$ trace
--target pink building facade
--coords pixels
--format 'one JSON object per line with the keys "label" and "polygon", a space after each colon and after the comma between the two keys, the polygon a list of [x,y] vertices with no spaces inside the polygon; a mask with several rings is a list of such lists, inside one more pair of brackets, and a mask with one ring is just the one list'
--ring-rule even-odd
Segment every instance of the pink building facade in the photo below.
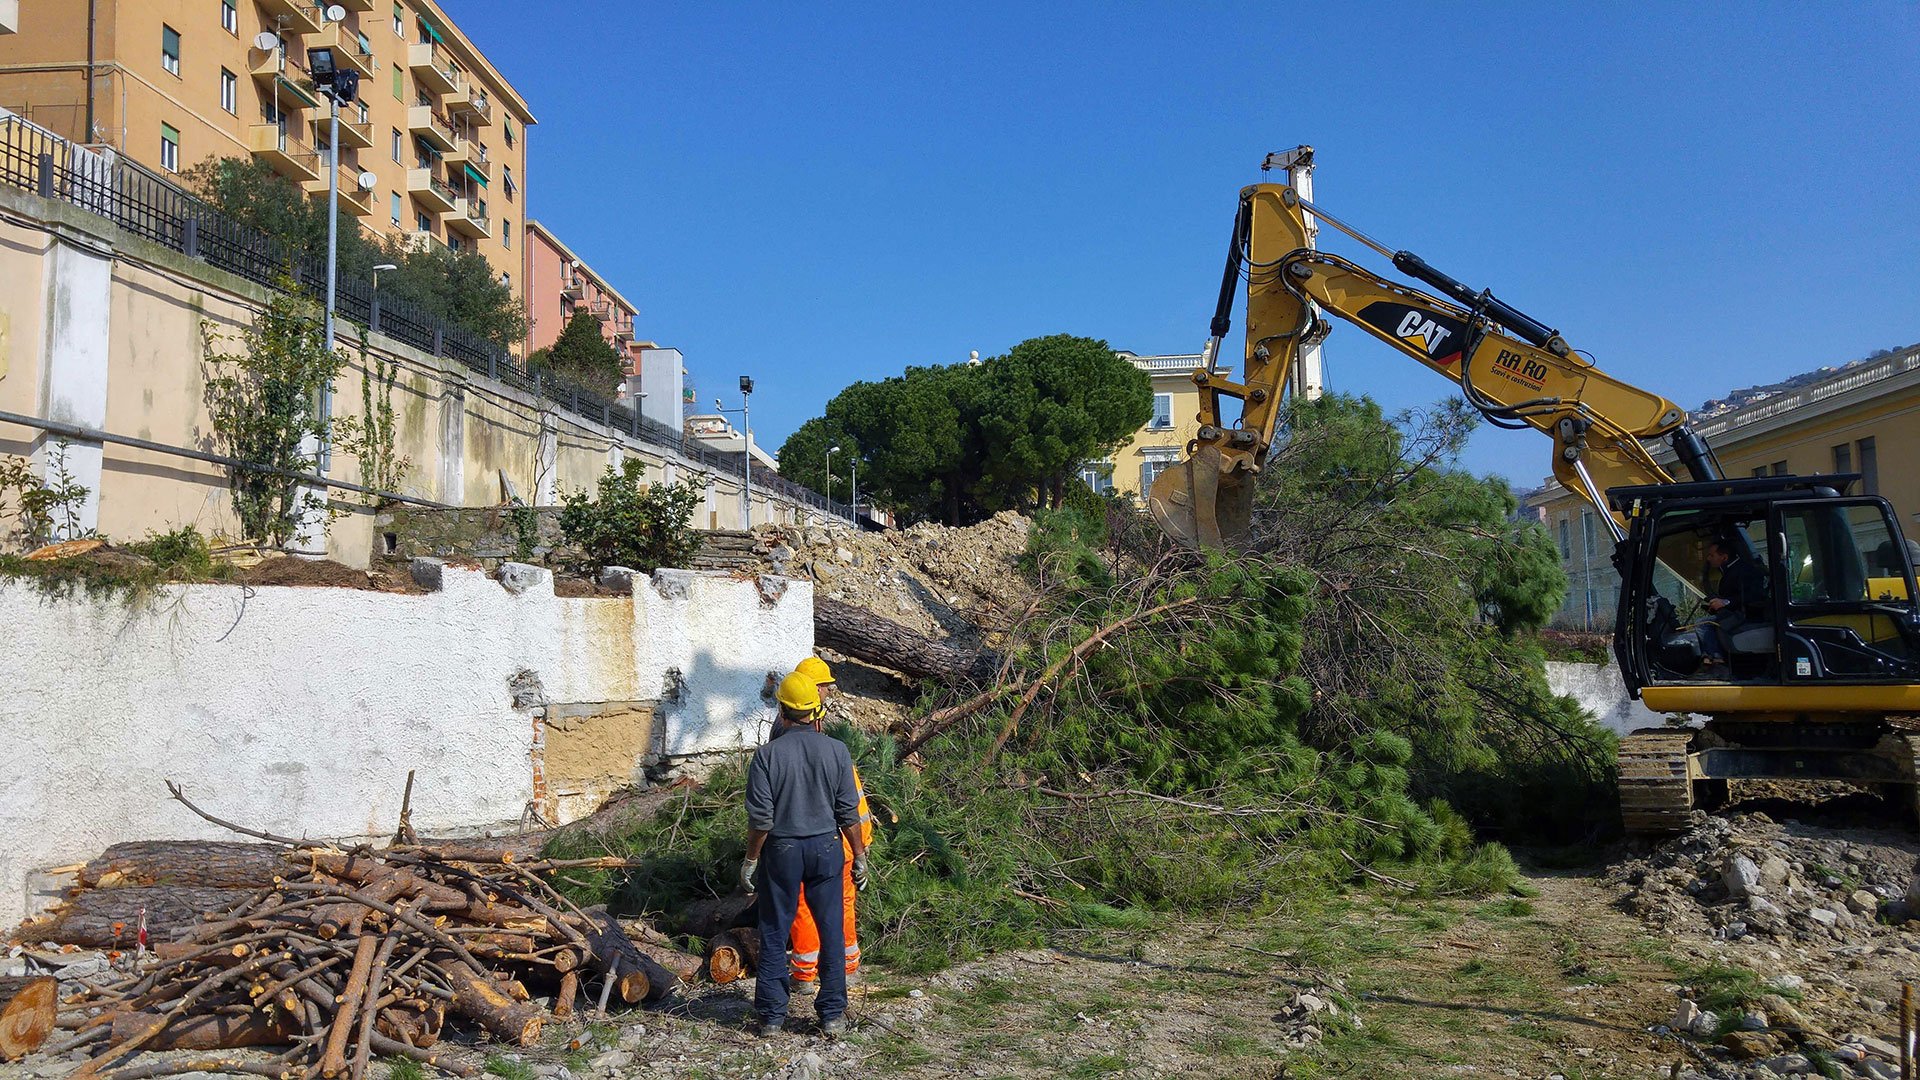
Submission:
{"label": "pink building facade", "polygon": [[577,311],[588,311],[601,321],[602,335],[622,354],[629,375],[638,374],[641,352],[652,343],[636,341],[634,325],[637,309],[542,224],[529,219],[524,230],[522,282],[529,328],[523,355],[551,346]]}

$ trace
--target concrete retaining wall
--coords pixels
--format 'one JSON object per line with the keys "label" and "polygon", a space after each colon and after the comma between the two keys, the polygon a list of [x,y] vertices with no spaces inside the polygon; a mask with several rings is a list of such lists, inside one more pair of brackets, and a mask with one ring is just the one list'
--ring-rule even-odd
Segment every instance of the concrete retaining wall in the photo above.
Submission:
{"label": "concrete retaining wall", "polygon": [[1662,727],[1664,716],[1650,710],[1640,701],[1630,696],[1618,668],[1612,664],[1550,662],[1545,665],[1548,685],[1556,693],[1573,697],[1592,714],[1602,726],[1623,735],[1641,727]]}
{"label": "concrete retaining wall", "polygon": [[[447,568],[440,592],[412,595],[329,588],[202,586],[168,588],[150,606],[131,608],[118,600],[48,599],[21,581],[0,581],[0,620],[9,642],[0,653],[0,881],[0,924],[10,924],[29,909],[39,870],[86,859],[114,842],[144,838],[215,838],[223,834],[169,800],[163,781],[175,779],[203,806],[232,820],[282,834],[349,838],[392,833],[407,771],[417,770],[413,819],[423,833],[467,832],[520,821],[531,807],[545,817],[577,817],[592,806],[549,787],[543,774],[549,716],[568,742],[565,768],[571,780],[601,789],[640,774],[643,754],[683,755],[754,745],[762,738],[770,673],[786,672],[812,649],[812,586],[805,582],[680,571],[637,577],[631,597],[558,599],[545,572],[518,594],[478,572]],[[593,724],[622,726],[596,738]]]}

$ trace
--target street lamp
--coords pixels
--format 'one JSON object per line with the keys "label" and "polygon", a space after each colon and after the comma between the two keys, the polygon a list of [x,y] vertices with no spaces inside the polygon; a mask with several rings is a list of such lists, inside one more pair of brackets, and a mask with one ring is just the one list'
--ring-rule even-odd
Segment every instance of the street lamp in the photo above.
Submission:
{"label": "street lamp", "polygon": [[752,435],[750,423],[750,398],[754,385],[753,377],[742,375],[739,379],[739,386],[743,399],[742,409],[736,410],[726,409],[718,398],[714,399],[716,412],[726,414],[736,411],[742,413],[744,434],[743,493],[745,502],[743,519],[747,528],[751,528],[752,498],[751,469],[752,465]]}
{"label": "street lamp", "polygon": [[[329,100],[327,281],[325,316],[325,347],[330,354],[335,347],[335,319],[337,267],[338,168],[339,164],[338,120],[341,103],[357,100],[359,72],[336,67],[332,47],[315,47],[308,50],[309,70],[317,90]],[[336,5],[323,10],[328,22],[344,20],[346,13],[343,7]]]}
{"label": "street lamp", "polygon": [[384,271],[391,271],[399,269],[396,264],[388,263],[382,263],[372,267],[372,284],[374,292],[377,296],[378,280],[379,274]]}
{"label": "street lamp", "polygon": [[839,452],[841,448],[836,445],[828,448],[826,455],[826,495],[831,503],[831,496],[832,478],[831,469],[831,458],[834,453]]}

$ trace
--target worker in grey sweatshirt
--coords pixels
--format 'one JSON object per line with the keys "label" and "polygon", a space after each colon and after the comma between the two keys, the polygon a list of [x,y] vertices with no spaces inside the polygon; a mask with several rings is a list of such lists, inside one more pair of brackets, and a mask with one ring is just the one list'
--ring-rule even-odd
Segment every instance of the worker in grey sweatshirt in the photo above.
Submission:
{"label": "worker in grey sweatshirt", "polygon": [[824,1033],[833,1037],[845,1032],[847,1003],[842,910],[843,839],[853,855],[852,881],[863,890],[869,878],[865,844],[859,826],[859,791],[847,746],[819,730],[823,711],[817,685],[796,672],[781,683],[777,695],[786,732],[757,748],[749,768],[746,795],[749,839],[741,874],[743,887],[758,891],[759,959],[756,974],[755,1006],[763,1035],[785,1030],[789,997],[788,937],[803,888],[819,932],[821,958],[816,1009]]}

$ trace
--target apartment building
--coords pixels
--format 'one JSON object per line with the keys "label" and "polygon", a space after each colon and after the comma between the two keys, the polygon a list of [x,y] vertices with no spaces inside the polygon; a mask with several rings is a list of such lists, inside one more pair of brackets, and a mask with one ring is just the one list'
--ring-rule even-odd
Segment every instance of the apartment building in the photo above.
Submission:
{"label": "apartment building", "polygon": [[1187,443],[1198,435],[1199,390],[1190,377],[1201,361],[1200,354],[1137,355],[1125,350],[1117,350],[1117,354],[1150,375],[1155,405],[1146,426],[1106,458],[1083,465],[1079,476],[1096,492],[1142,499],[1158,474],[1180,461]]}
{"label": "apartment building", "polygon": [[[1892,505],[1908,537],[1920,539],[1920,448],[1920,344],[1866,360],[1810,372],[1773,386],[1756,388],[1693,413],[1694,428],[1710,442],[1727,477],[1853,473],[1862,476],[1853,492],[1886,497]],[[1524,497],[1525,513],[1543,522],[1556,545],[1570,583],[1568,598],[1553,622],[1562,628],[1612,630],[1619,580],[1610,563],[1614,543],[1605,523],[1585,501],[1553,480]],[[1680,472],[1664,442],[1655,457],[1668,469]]]}
{"label": "apartment building", "polygon": [[586,311],[600,321],[602,335],[621,355],[628,376],[640,374],[642,355],[652,344],[636,341],[634,323],[638,310],[543,224],[530,220],[526,224],[526,241],[523,252],[524,299],[529,326],[525,349],[526,355],[551,345],[578,311]]}
{"label": "apartment building", "polygon": [[[329,169],[337,169],[342,206],[374,234],[480,253],[518,291],[524,218],[527,129],[536,122],[523,99],[433,0],[338,0],[325,6],[302,0],[29,0],[13,35],[0,35],[0,105],[75,141],[108,147],[158,172],[172,175],[210,157],[254,157],[314,194],[326,193]],[[329,146],[329,102],[315,91],[308,69],[310,49],[329,48],[337,68],[360,74],[359,102],[341,111],[338,147]]]}

